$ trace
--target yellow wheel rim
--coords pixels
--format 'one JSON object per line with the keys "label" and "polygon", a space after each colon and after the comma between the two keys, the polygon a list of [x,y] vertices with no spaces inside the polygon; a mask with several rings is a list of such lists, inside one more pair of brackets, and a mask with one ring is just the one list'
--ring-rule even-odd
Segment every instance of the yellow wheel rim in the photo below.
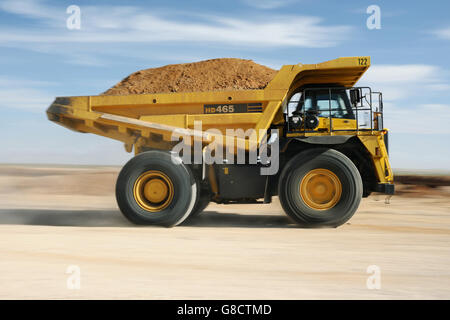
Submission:
{"label": "yellow wheel rim", "polygon": [[173,185],[171,179],[166,175],[160,171],[154,170],[146,171],[138,177],[134,185],[133,192],[135,200],[141,208],[150,212],[157,212],[167,208],[173,199],[174,191]]}
{"label": "yellow wheel rim", "polygon": [[341,198],[342,190],[342,186],[338,177],[332,172],[326,169],[315,169],[308,172],[303,178],[300,184],[300,195],[305,204],[311,208],[317,210],[326,210],[335,206]]}

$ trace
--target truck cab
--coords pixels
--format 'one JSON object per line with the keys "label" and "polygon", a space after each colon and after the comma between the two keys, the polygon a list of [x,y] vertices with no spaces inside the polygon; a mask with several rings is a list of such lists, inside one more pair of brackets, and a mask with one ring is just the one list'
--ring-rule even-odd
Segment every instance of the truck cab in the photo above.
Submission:
{"label": "truck cab", "polygon": [[284,110],[285,117],[288,125],[288,132],[324,131],[332,131],[336,132],[340,131],[367,130],[382,129],[382,97],[380,92],[372,92],[371,88],[361,87],[346,88],[333,85],[328,86],[310,86],[304,87],[292,93]]}

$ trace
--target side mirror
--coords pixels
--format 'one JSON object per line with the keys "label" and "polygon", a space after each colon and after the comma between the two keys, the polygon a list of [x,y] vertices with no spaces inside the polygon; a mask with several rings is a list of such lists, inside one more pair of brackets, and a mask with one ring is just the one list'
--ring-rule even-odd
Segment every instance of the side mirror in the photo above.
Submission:
{"label": "side mirror", "polygon": [[359,88],[354,88],[350,90],[350,97],[351,103],[354,107],[355,106],[360,102],[362,97],[361,96],[361,92]]}

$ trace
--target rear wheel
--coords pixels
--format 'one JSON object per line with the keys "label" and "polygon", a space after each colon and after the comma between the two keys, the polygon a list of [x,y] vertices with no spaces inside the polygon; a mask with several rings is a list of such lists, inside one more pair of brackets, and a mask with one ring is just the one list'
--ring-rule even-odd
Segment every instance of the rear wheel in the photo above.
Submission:
{"label": "rear wheel", "polygon": [[197,198],[197,184],[190,169],[183,164],[179,158],[175,158],[166,152],[158,151],[155,150],[142,153],[131,159],[122,169],[119,175],[116,185],[116,198],[120,209],[126,218],[136,224],[150,224],[166,226],[170,227],[179,224],[188,217],[195,205]]}
{"label": "rear wheel", "polygon": [[194,173],[194,179],[196,180],[197,186],[197,198],[194,207],[188,217],[187,220],[189,220],[196,217],[201,213],[203,212],[205,208],[209,205],[211,197],[211,194],[209,185],[203,181],[202,182],[202,177],[201,172],[197,171],[196,173],[195,169],[191,169],[191,172]]}
{"label": "rear wheel", "polygon": [[301,225],[307,227],[315,227],[326,226],[337,227],[350,219],[358,208],[362,195],[362,181],[359,173],[352,161],[343,154],[335,150],[322,148],[318,148],[305,151],[292,158],[286,165],[280,176],[279,183],[279,197],[284,210],[291,218]]}
{"label": "rear wheel", "polygon": [[209,190],[201,190],[197,201],[194,207],[194,208],[189,216],[189,219],[195,218],[196,217],[204,211],[209,204],[210,202],[210,195],[208,191]]}

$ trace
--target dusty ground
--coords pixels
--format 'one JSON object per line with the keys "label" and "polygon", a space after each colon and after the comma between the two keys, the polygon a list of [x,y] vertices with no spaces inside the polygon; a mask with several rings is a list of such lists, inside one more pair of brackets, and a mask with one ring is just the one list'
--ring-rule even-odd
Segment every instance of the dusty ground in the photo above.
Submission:
{"label": "dusty ground", "polygon": [[[128,223],[117,210],[113,192],[117,168],[45,168],[10,166],[0,166],[0,299],[99,298],[198,299],[204,298],[289,299],[319,298],[356,299],[429,298],[450,299],[450,200],[448,187],[433,188],[401,186],[402,195],[391,198],[391,205],[384,204],[384,196],[372,196],[364,200],[359,210],[349,223],[337,229],[301,229],[290,223],[277,202],[270,205],[210,205],[199,219],[187,225],[170,229],[154,227],[136,227]],[[381,271],[381,289],[369,290],[366,285],[369,265],[377,265]],[[73,264],[81,269],[81,289],[67,289],[67,268]]]}

